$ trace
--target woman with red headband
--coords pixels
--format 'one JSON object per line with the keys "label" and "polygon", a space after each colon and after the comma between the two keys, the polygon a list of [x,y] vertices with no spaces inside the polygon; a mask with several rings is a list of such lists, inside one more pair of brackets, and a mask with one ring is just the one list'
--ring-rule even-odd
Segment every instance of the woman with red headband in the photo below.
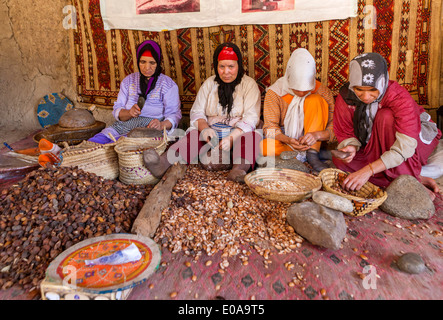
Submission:
{"label": "woman with red headband", "polygon": [[254,166],[259,150],[259,143],[262,136],[254,131],[260,120],[261,93],[255,80],[245,74],[242,64],[242,56],[238,47],[231,43],[223,43],[216,48],[213,57],[213,62],[215,73],[204,82],[198,92],[196,99],[190,112],[190,126],[186,136],[170,147],[168,152],[159,157],[155,151],[149,150],[145,151],[144,156],[145,164],[154,176],[161,177],[171,164],[178,161],[195,164],[199,154],[202,161],[208,152],[212,147],[211,153],[215,151],[228,152],[232,149],[232,156],[228,159],[233,165],[227,179],[241,182],[248,171]]}
{"label": "woman with red headband", "polygon": [[110,127],[106,128],[89,140],[98,143],[104,144],[112,142],[109,134],[117,139],[121,136],[125,136],[133,129],[140,127],[146,127],[160,130],[167,129],[169,133],[176,128],[182,116],[180,106],[179,90],[177,84],[169,77],[162,73],[161,62],[161,50],[159,46],[155,41],[147,40],[140,44],[137,49],[137,64],[139,72],[133,73],[124,78],[120,85],[120,89],[117,100],[114,105],[113,111],[113,115],[116,120]]}

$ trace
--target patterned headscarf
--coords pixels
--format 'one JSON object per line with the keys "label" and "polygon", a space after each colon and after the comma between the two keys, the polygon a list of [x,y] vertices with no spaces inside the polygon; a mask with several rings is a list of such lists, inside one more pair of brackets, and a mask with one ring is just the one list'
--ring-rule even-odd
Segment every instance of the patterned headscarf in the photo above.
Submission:
{"label": "patterned headscarf", "polygon": [[[215,74],[216,75],[215,80],[219,85],[218,90],[219,101],[224,113],[226,113],[229,118],[233,103],[233,95],[235,88],[241,81],[244,74],[244,70],[242,62],[242,56],[240,50],[236,44],[230,43],[221,43],[215,50],[213,56],[213,63]],[[226,47],[232,48],[238,60],[238,71],[237,78],[233,82],[229,83],[223,82],[220,77],[218,73],[218,69],[219,53]]]}
{"label": "patterned headscarf", "polygon": [[[365,53],[356,57],[350,62],[349,69],[349,82],[344,85],[340,90],[340,94],[348,105],[356,106],[353,119],[354,127],[354,132],[359,141],[365,146],[369,140],[371,133],[374,119],[378,109],[378,105],[386,92],[389,82],[389,75],[386,61],[379,53]],[[379,95],[375,101],[367,105],[358,98],[353,89],[356,86],[370,86],[375,88],[379,91]]]}
{"label": "patterned headscarf", "polygon": [[[161,50],[160,46],[153,40],[146,40],[139,45],[137,49],[137,65],[139,70],[140,76],[140,91],[139,95],[146,99],[147,95],[152,91],[156,84],[158,77],[162,71],[161,66],[161,58],[162,60]],[[140,69],[139,63],[141,57],[145,51],[149,51],[157,63],[157,66],[155,72],[152,77],[148,81],[147,77],[143,75]]]}

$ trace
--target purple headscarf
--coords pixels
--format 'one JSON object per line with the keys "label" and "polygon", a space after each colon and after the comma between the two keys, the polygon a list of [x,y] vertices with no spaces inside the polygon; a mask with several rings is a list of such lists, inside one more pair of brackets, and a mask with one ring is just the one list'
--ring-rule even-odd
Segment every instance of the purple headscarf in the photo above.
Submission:
{"label": "purple headscarf", "polygon": [[[140,88],[141,92],[138,94],[142,97],[146,99],[147,96],[152,90],[154,88],[157,81],[158,77],[162,71],[161,66],[161,62],[162,58],[160,46],[153,40],[146,40],[138,46],[136,55],[137,59],[137,65],[139,70],[140,76]],[[140,64],[140,59],[143,54],[147,50],[151,52],[152,56],[157,63],[157,66],[155,72],[152,77],[148,80],[146,76],[143,75],[140,69],[139,62]]]}

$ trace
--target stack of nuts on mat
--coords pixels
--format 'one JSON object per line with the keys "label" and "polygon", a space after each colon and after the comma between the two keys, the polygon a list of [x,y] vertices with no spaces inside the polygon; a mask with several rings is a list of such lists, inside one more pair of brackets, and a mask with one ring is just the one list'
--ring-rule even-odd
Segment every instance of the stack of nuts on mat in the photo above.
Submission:
{"label": "stack of nuts on mat", "polygon": [[25,289],[38,288],[45,275],[46,270],[51,261],[66,249],[75,244],[86,239],[113,233],[128,233],[143,204],[152,187],[151,185],[141,186],[126,185],[114,180],[106,180],[99,176],[76,168],[50,168],[41,168],[28,174],[25,179],[8,189],[2,190],[0,197],[0,273],[0,287],[6,289],[14,285],[18,285]]}
{"label": "stack of nuts on mat", "polygon": [[246,185],[226,180],[227,171],[208,171],[200,169],[197,165],[189,165],[185,176],[178,181],[172,191],[172,200],[170,206],[162,212],[161,221],[153,240],[175,253],[182,251],[198,260],[203,252],[210,256],[222,250],[220,268],[224,269],[229,266],[228,257],[238,255],[244,265],[248,263],[249,250],[241,249],[241,244],[249,244],[248,248],[253,248],[267,260],[273,247],[280,253],[287,253],[301,246],[303,240],[286,221],[286,215],[289,203],[270,201],[256,196]]}

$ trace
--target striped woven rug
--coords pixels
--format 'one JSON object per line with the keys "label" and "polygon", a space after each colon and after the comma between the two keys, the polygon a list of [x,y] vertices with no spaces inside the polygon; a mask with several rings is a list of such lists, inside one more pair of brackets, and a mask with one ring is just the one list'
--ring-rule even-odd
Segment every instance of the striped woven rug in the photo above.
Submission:
{"label": "striped woven rug", "polygon": [[358,16],[352,19],[290,24],[223,26],[200,28],[188,28],[158,32],[148,32],[133,30],[104,30],[100,10],[100,0],[73,0],[77,13],[77,28],[71,31],[72,57],[76,64],[75,76],[78,93],[84,103],[91,103],[111,109],[117,96],[120,83],[125,76],[137,70],[135,56],[136,46],[145,39],[152,39],[160,43],[164,55],[163,70],[178,84],[184,113],[188,112],[203,81],[212,74],[212,54],[218,44],[227,41],[236,43],[242,51],[244,65],[248,75],[256,79],[264,96],[265,89],[284,74],[286,64],[293,50],[302,46],[310,51],[317,63],[317,77],[336,94],[343,83],[347,81],[349,60],[362,52],[377,51],[387,59],[390,69],[390,78],[396,80],[408,90],[421,105],[428,105],[436,109],[439,105],[439,71],[438,64],[440,45],[440,19],[441,1],[419,0],[358,0]]}

